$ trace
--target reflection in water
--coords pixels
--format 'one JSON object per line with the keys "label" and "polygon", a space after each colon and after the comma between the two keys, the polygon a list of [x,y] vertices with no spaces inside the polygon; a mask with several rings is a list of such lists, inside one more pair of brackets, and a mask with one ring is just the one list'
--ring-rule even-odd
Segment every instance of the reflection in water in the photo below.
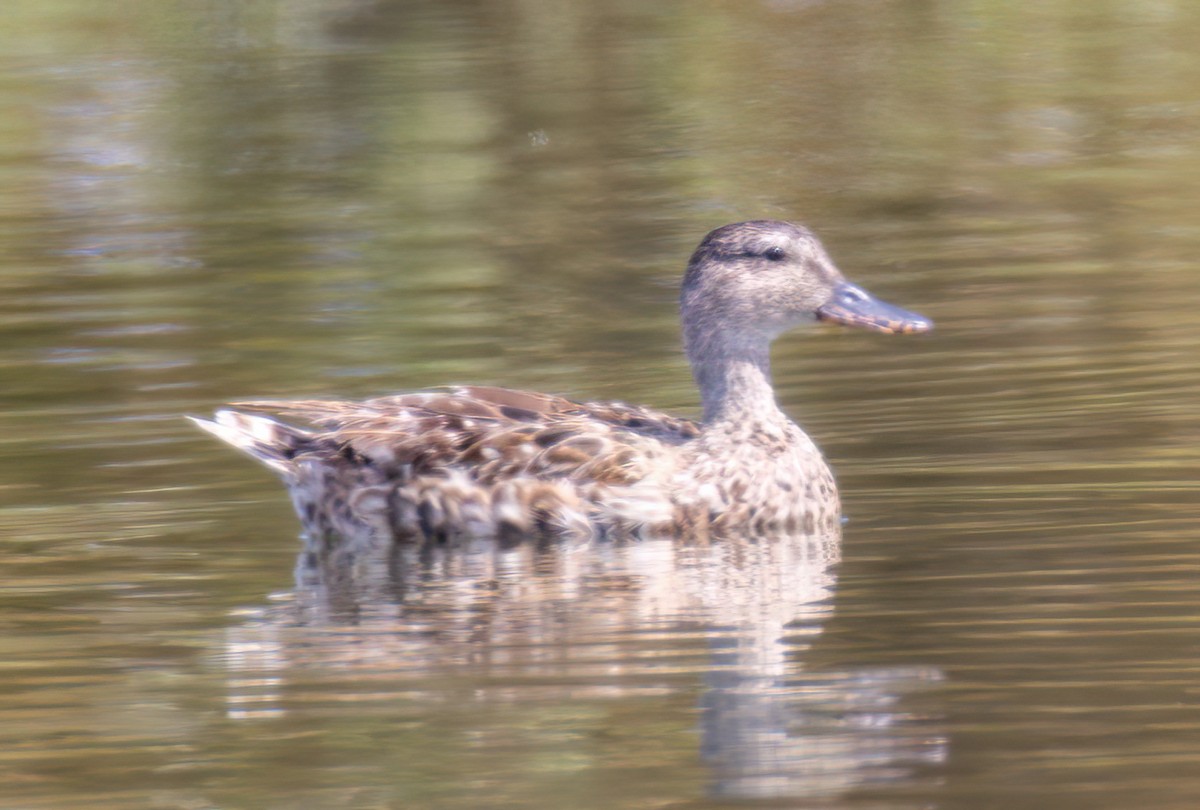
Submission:
{"label": "reflection in water", "polygon": [[901,668],[818,674],[796,673],[787,678],[769,676],[736,660],[726,661],[716,653],[703,700],[705,712],[705,755],[714,768],[714,793],[728,797],[832,796],[857,788],[912,779],[914,765],[944,763],[948,747],[945,738],[908,715],[897,705],[907,692],[942,679],[939,671],[932,668]]}
{"label": "reflection in water", "polygon": [[300,563],[301,585],[281,603],[230,630],[225,652],[229,676],[228,716],[241,720],[286,714],[290,678],[332,670],[377,684],[395,679],[394,693],[416,700],[446,697],[420,691],[424,680],[472,677],[479,682],[465,699],[480,704],[646,695],[659,696],[694,687],[696,678],[686,677],[678,688],[670,676],[697,675],[702,679],[700,752],[709,769],[712,793],[729,797],[828,796],[866,785],[910,779],[917,764],[944,761],[945,739],[897,706],[904,693],[941,678],[936,669],[906,668],[806,673],[802,658],[832,615],[839,537],[747,537],[692,545],[667,539],[593,544],[500,547],[490,540],[454,548],[399,546],[387,557],[329,571]]}

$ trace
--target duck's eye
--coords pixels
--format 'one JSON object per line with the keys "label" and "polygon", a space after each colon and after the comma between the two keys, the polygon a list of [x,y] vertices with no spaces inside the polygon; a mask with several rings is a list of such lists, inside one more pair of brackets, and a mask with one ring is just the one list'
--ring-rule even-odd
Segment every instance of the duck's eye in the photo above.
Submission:
{"label": "duck's eye", "polygon": [[765,257],[772,261],[779,261],[785,258],[785,252],[783,248],[776,246],[774,246],[767,249],[764,253]]}

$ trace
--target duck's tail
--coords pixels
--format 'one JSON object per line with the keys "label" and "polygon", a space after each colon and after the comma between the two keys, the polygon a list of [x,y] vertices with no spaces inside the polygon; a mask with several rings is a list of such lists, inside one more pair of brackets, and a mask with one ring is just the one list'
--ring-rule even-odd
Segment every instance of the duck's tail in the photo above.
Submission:
{"label": "duck's tail", "polygon": [[287,479],[293,474],[295,467],[294,460],[297,453],[312,443],[312,433],[277,421],[267,416],[252,415],[230,410],[219,410],[212,420],[187,416],[195,425],[264,464]]}

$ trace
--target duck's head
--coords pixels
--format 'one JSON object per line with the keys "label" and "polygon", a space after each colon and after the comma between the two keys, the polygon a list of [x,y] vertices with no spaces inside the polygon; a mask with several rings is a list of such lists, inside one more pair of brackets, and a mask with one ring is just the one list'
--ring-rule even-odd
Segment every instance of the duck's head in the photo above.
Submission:
{"label": "duck's head", "polygon": [[785,331],[806,322],[821,320],[887,333],[922,333],[933,328],[930,320],[880,300],[845,279],[817,239],[807,228],[784,221],[752,221],[723,226],[707,234],[691,258],[682,286],[681,307],[689,353],[716,339],[723,344],[765,344]]}

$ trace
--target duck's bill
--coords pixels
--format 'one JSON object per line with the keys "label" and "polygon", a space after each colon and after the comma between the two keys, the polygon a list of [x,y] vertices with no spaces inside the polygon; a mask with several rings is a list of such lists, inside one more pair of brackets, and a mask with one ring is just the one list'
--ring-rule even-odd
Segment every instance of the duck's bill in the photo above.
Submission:
{"label": "duck's bill", "polygon": [[928,332],[934,327],[932,321],[922,316],[878,299],[874,297],[861,288],[849,283],[843,283],[837,287],[830,301],[818,309],[817,316],[819,320],[891,334],[910,334]]}

